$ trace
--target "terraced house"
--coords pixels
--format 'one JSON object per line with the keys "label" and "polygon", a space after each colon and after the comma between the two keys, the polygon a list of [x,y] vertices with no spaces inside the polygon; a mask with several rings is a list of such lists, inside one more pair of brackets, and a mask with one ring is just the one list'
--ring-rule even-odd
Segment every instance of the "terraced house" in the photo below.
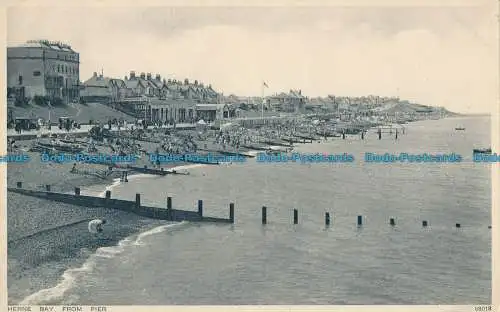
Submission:
{"label": "terraced house", "polygon": [[197,80],[190,82],[189,79],[180,80],[174,79],[162,79],[161,74],[156,74],[154,78],[151,73],[142,73],[137,77],[135,72],[131,71],[129,77],[124,80],[126,91],[122,92],[127,96],[120,100],[121,105],[128,111],[133,111],[138,118],[145,119],[154,122],[188,122],[196,120],[196,104],[216,104],[219,100],[219,94],[213,89],[211,85],[206,86]]}
{"label": "terraced house", "polygon": [[162,79],[161,75],[142,72],[137,76],[135,71],[130,71],[129,76],[125,76],[123,80],[105,77],[96,73],[89,79],[83,83],[82,96],[84,100],[100,102],[110,104],[121,110],[134,115],[138,118],[154,122],[187,122],[196,120],[196,104],[217,104],[220,96],[210,85],[206,86],[197,80],[192,83],[187,79],[182,80],[170,79]]}
{"label": "terraced house", "polygon": [[97,102],[105,104],[113,103],[118,102],[122,100],[126,97],[126,86],[123,80],[114,78],[104,77],[102,73],[98,75],[97,72],[94,72],[92,77],[84,82],[83,82],[80,94],[81,99],[87,102]]}

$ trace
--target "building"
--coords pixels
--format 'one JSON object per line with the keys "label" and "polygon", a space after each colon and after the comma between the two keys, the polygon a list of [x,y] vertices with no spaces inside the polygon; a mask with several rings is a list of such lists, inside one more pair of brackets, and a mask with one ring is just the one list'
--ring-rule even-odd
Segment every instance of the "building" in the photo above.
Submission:
{"label": "building", "polygon": [[180,99],[161,99],[151,98],[148,103],[148,111],[147,116],[150,116],[150,120],[154,122],[158,122],[158,121],[171,123],[175,122],[184,123],[188,122],[191,123],[195,121],[196,114],[196,110],[195,103],[191,101]]}
{"label": "building", "polygon": [[[130,71],[129,77],[125,76],[124,80],[104,78],[95,74],[90,80],[85,82],[85,91],[88,85],[93,85],[89,90],[93,90],[101,92],[100,97],[105,96],[116,100],[114,103],[116,108],[133,115],[140,119],[144,119],[153,122],[192,122],[196,120],[198,110],[196,105],[201,103],[214,104],[219,103],[221,95],[214,90],[211,85],[206,86],[197,80],[191,83],[188,79],[181,80],[171,79],[163,79],[159,73],[154,76],[150,73],[141,72],[138,76],[135,71]],[[87,97],[87,91],[83,92]]]}
{"label": "building", "polygon": [[237,111],[233,104],[196,104],[196,116],[198,120],[202,119],[207,122],[212,122],[218,120],[232,118],[237,118]]}
{"label": "building", "polygon": [[97,72],[94,72],[92,77],[85,81],[82,85],[80,93],[80,98],[87,102],[97,102],[106,104],[119,102],[125,98],[126,86],[123,80],[105,77],[101,74],[98,75]]}
{"label": "building", "polygon": [[78,100],[79,96],[79,53],[75,52],[69,45],[58,42],[43,40],[33,40],[19,46],[7,48],[7,84],[8,96],[31,99],[35,96],[46,96],[52,98],[59,98],[66,102]]}
{"label": "building", "polygon": [[305,106],[306,98],[302,95],[301,90],[290,90],[288,94],[283,92],[272,96],[268,96],[266,99],[266,103],[267,107],[274,111],[292,113],[301,113],[305,112]]}

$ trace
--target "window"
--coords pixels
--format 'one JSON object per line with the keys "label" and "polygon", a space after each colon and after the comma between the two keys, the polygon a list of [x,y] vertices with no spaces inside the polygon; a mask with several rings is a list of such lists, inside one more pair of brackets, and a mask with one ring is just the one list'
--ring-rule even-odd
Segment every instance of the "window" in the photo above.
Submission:
{"label": "window", "polygon": [[60,72],[60,66],[58,63],[57,68],[57,72]]}
{"label": "window", "polygon": [[19,85],[22,85],[23,83],[23,77],[20,75],[18,79],[19,81]]}
{"label": "window", "polygon": [[34,71],[33,74],[33,76],[37,77],[41,75],[41,72],[39,71]]}

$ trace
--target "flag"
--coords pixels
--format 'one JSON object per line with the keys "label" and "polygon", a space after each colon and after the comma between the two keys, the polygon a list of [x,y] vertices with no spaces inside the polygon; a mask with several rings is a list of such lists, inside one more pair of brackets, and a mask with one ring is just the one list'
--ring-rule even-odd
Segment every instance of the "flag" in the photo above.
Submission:
{"label": "flag", "polygon": [[269,88],[269,87],[265,81],[263,81],[263,86],[267,88]]}

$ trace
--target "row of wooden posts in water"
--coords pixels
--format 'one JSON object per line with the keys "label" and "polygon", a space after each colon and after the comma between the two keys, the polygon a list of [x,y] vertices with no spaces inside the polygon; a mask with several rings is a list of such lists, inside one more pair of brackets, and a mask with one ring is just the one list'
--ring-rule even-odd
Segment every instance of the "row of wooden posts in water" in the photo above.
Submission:
{"label": "row of wooden posts in water", "polygon": [[[267,207],[263,206],[262,209],[262,224],[267,224]],[[329,212],[325,212],[325,225],[330,227],[331,223],[331,219],[330,214]],[[293,209],[293,224],[298,224],[298,211],[297,209]],[[363,224],[363,216],[359,215],[357,217],[357,224],[360,228]],[[396,226],[395,218],[390,218],[388,223],[392,226]],[[424,228],[429,226],[429,222],[427,220],[423,220],[422,223],[422,227],[425,227]],[[456,222],[455,227],[457,228],[461,228],[461,224]],[[491,226],[488,227],[491,228]]]}
{"label": "row of wooden posts in water", "polygon": [[[230,223],[234,223],[235,212],[234,209],[234,203],[230,203],[229,208],[229,219],[219,219],[225,222],[229,221]],[[264,225],[268,223],[267,212],[267,207],[263,205],[261,212],[262,213],[261,218],[262,224]],[[325,212],[324,221],[326,227],[331,226],[331,216],[329,212]],[[198,210],[198,214],[200,217],[203,216],[203,200],[198,200],[197,206]],[[298,209],[293,209],[293,224],[298,224],[299,222]],[[139,193],[136,193],[135,204],[136,208],[141,208],[141,198]],[[363,225],[363,216],[358,214],[357,219],[357,226],[360,227]],[[172,210],[172,197],[167,197],[167,210]],[[80,188],[75,186],[74,193],[75,196],[80,196]],[[389,221],[389,225],[396,226],[395,218],[390,217]],[[105,198],[110,200],[111,196],[111,191],[107,190],[105,193]],[[423,220],[421,226],[425,228],[429,226],[429,222],[427,220]],[[45,192],[51,192],[51,185],[45,185]],[[17,182],[17,187],[18,189],[22,188],[22,182]],[[456,222],[455,227],[457,228],[461,228],[461,224]],[[491,225],[487,227],[491,229]]]}

